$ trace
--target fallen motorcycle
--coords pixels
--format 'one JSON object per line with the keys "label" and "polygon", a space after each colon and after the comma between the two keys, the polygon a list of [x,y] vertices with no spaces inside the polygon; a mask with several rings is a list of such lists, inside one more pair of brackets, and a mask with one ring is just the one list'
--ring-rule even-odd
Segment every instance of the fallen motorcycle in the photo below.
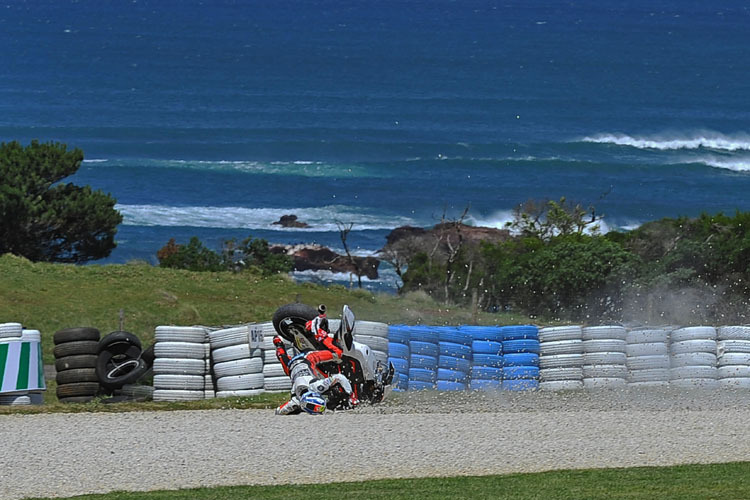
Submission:
{"label": "fallen motorcycle", "polygon": [[[362,402],[373,404],[380,403],[390,391],[395,370],[393,365],[376,359],[370,347],[364,344],[354,341],[353,334],[355,323],[355,315],[346,304],[343,308],[339,327],[332,334],[333,340],[343,351],[342,362],[320,365],[321,370],[328,376],[338,373],[343,374],[350,382],[358,399]],[[306,324],[317,317],[319,312],[325,312],[325,305],[319,306],[319,310],[301,303],[291,303],[278,308],[273,317],[273,325],[276,332],[299,352],[326,349],[325,345],[316,339],[314,334],[306,329]],[[327,395],[329,408],[338,409],[347,408],[348,396],[340,392],[333,392]]]}

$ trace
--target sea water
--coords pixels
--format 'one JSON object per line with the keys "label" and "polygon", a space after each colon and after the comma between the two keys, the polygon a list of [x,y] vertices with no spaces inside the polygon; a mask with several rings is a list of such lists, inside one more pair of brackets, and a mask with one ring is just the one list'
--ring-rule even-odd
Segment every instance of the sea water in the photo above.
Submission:
{"label": "sea water", "polygon": [[[468,206],[468,223],[503,228],[515,206],[529,199],[567,199],[595,209],[604,230],[628,230],[653,219],[750,209],[750,5],[743,1],[708,2],[689,0],[525,2],[422,0],[346,1],[298,0],[276,2],[139,0],[128,2],[21,0],[0,4],[0,141],[59,141],[84,150],[85,162],[70,181],[112,193],[124,220],[117,233],[117,247],[103,263],[140,259],[157,264],[156,251],[172,237],[182,244],[194,235],[216,251],[223,240],[250,236],[274,243],[319,243],[343,251],[339,227],[353,224],[346,243],[360,256],[381,249],[390,230],[401,225],[429,227],[445,219],[456,219]],[[310,228],[287,229],[271,224],[286,214],[295,214]],[[388,271],[369,287],[392,289],[396,277]],[[319,274],[306,279],[348,280]]]}

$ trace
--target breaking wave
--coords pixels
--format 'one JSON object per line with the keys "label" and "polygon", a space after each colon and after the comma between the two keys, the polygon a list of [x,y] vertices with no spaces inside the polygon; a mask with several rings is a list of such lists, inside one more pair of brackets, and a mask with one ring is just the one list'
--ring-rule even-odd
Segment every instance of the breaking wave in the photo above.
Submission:
{"label": "breaking wave", "polygon": [[581,142],[627,146],[639,149],[652,149],[664,151],[675,150],[684,150],[707,149],[730,152],[741,151],[750,151],[750,134],[744,133],[731,134],[727,135],[716,132],[705,131],[691,134],[656,134],[652,136],[633,136],[625,134],[611,133],[599,134],[582,138]]}

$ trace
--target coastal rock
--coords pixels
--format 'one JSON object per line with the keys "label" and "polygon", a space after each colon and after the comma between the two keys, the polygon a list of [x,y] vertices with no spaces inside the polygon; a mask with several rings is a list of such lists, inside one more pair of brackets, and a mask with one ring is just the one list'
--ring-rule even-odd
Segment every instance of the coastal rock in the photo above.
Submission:
{"label": "coastal rock", "polygon": [[287,215],[283,215],[278,221],[272,223],[272,225],[280,225],[286,228],[306,228],[310,227],[307,223],[299,221],[297,216],[292,214]]}
{"label": "coastal rock", "polygon": [[294,264],[294,269],[298,271],[313,270],[324,270],[336,273],[352,273],[356,275],[358,266],[362,276],[372,279],[377,279],[380,261],[374,257],[353,257],[355,264],[351,263],[346,255],[337,254],[328,248],[320,245],[304,244],[300,245],[276,245],[269,247],[272,253],[283,253],[292,257]]}
{"label": "coastal rock", "polygon": [[440,240],[444,241],[449,239],[452,241],[457,241],[459,237],[465,242],[472,243],[478,243],[482,241],[493,243],[503,242],[510,238],[510,233],[508,230],[485,227],[480,227],[454,223],[442,223],[436,225],[430,229],[408,226],[402,226],[394,229],[386,237],[386,245],[383,250],[384,250],[398,242],[410,239],[414,241],[433,242]]}

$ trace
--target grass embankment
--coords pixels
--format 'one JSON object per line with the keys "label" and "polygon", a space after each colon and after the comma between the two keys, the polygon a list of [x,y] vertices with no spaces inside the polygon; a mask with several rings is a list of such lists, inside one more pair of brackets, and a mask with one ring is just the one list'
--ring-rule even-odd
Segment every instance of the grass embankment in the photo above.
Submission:
{"label": "grass embankment", "polygon": [[78,496],[73,498],[84,500],[180,500],[267,499],[304,500],[344,498],[391,499],[397,500],[428,499],[453,499],[584,500],[588,499],[671,500],[716,499],[726,500],[750,498],[750,462],[664,467],[648,467],[621,469],[599,469],[492,476],[370,481],[364,482],[315,485],[251,486],[221,487],[171,491],[137,492],[115,492],[107,494]]}
{"label": "grass embankment", "polygon": [[[42,334],[44,363],[54,363],[52,335],[59,329],[81,326],[96,327],[104,335],[119,328],[119,311],[124,309],[124,329],[137,335],[146,346],[153,342],[154,327],[161,325],[197,325],[216,326],[269,321],[278,306],[297,300],[312,305],[324,302],[329,308],[329,317],[337,318],[343,305],[348,303],[360,320],[413,324],[466,324],[472,322],[471,310],[448,308],[435,302],[425,295],[413,295],[408,297],[374,294],[364,290],[349,290],[341,286],[324,287],[310,284],[297,284],[285,276],[264,277],[250,273],[202,273],[160,268],[143,263],[80,266],[58,264],[32,263],[22,258],[5,255],[0,257],[0,322],[21,322],[27,328],[40,330]],[[477,324],[515,324],[528,322],[528,318],[518,316],[480,313],[477,318]]]}

